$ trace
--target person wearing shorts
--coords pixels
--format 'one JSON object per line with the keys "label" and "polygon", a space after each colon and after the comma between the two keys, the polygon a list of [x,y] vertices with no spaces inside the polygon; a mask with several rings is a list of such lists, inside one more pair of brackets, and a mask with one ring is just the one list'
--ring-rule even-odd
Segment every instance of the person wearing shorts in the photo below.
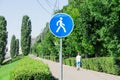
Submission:
{"label": "person wearing shorts", "polygon": [[81,57],[79,53],[78,54],[76,57],[76,64],[77,70],[80,70],[81,62]]}

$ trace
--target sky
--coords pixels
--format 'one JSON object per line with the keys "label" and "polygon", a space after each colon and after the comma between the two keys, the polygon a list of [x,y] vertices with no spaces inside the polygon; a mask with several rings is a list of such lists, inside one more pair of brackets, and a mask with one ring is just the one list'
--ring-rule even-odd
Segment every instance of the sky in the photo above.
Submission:
{"label": "sky", "polygon": [[[10,44],[10,43],[12,35],[15,35],[17,39],[20,39],[22,19],[24,15],[28,15],[31,20],[32,24],[32,34],[31,32],[32,38],[34,38],[40,34],[44,28],[47,22],[49,22],[51,19],[52,18],[54,9],[62,9],[62,7],[68,4],[68,0],[5,0],[0,0],[0,16],[4,16],[7,21],[7,25],[8,37],[8,43],[7,45],[9,48]],[[59,3],[56,4],[56,1],[58,2],[59,1]]]}

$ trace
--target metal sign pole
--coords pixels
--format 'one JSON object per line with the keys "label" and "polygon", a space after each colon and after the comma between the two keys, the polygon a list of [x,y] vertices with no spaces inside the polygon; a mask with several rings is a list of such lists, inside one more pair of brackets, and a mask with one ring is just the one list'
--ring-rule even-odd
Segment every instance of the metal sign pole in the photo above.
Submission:
{"label": "metal sign pole", "polygon": [[60,38],[60,54],[59,58],[60,64],[60,80],[63,80],[63,70],[62,57],[62,38]]}
{"label": "metal sign pole", "polygon": [[52,34],[60,38],[60,48],[59,55],[60,69],[60,80],[63,80],[63,71],[62,56],[62,38],[67,36],[72,32],[74,25],[73,21],[71,17],[72,16],[67,15],[69,14],[63,13],[59,13],[55,15],[54,15],[52,19],[50,21],[50,26],[49,27]]}

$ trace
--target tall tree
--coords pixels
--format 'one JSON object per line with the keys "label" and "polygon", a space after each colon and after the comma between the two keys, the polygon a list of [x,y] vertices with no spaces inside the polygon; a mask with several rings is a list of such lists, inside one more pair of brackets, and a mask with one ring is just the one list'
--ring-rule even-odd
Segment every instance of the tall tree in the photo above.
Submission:
{"label": "tall tree", "polygon": [[120,31],[118,30],[120,30],[119,26],[120,28],[119,22],[120,24],[120,13],[119,4],[120,2],[116,0],[88,0],[90,1],[86,1],[83,5],[80,6],[80,10],[78,10],[82,13],[80,15],[81,21],[80,23],[82,24],[81,29],[83,28],[84,30],[83,29],[84,33],[83,35],[84,39],[88,42],[84,44],[88,44],[88,43],[93,46],[94,52],[96,56],[106,56],[115,55],[120,53],[120,47],[119,49],[120,43]]}
{"label": "tall tree", "polygon": [[8,33],[7,30],[6,25],[7,27],[7,22],[3,16],[0,16],[0,65],[1,65],[4,59],[6,46],[7,42]]}
{"label": "tall tree", "polygon": [[16,39],[15,35],[13,35],[11,40],[10,49],[11,58],[14,58],[16,55]]}
{"label": "tall tree", "polygon": [[16,56],[20,55],[19,54],[19,39],[16,39]]}
{"label": "tall tree", "polygon": [[31,21],[27,15],[26,15],[24,16],[23,16],[21,30],[21,46],[22,52],[24,55],[28,55],[30,51],[31,41]]}
{"label": "tall tree", "polygon": [[[68,57],[73,57],[77,54],[74,53],[80,52],[82,55],[83,56],[89,57],[100,56],[120,56],[120,18],[120,10],[119,6],[120,2],[119,0],[69,0],[69,5],[66,6],[61,10],[54,13],[62,12],[66,13],[72,16],[72,17],[74,21],[74,29],[72,33],[67,37],[63,39],[63,56]],[[58,49],[56,49],[56,45],[54,44],[58,43],[59,44],[57,39],[54,40],[54,37],[49,34],[51,33],[47,33],[42,36],[46,36],[45,37],[41,43],[43,45],[47,44],[47,48],[50,52],[50,54],[54,52],[55,48],[57,53]],[[46,51],[46,46],[40,46],[41,49],[45,48]],[[45,40],[47,41],[44,41]]]}

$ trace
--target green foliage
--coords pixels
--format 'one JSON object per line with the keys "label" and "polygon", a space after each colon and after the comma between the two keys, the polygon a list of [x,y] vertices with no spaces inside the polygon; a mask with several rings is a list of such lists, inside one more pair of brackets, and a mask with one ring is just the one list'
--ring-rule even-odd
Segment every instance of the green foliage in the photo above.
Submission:
{"label": "green foliage", "polygon": [[28,55],[30,51],[31,43],[31,29],[32,25],[31,27],[31,21],[28,16],[24,15],[26,16],[23,16],[21,30],[21,46],[22,52],[24,55]]}
{"label": "green foliage", "polygon": [[[120,72],[120,66],[118,66],[118,61],[120,61],[120,59],[114,60],[114,58],[112,57],[101,57],[99,58],[94,58],[82,59],[82,68],[93,70],[101,72],[103,72],[111,74],[120,75],[119,70]],[[64,60],[64,64],[72,66],[75,66],[75,57],[73,58],[69,58]]]}
{"label": "green foliage", "polygon": [[10,49],[10,53],[12,58],[14,58],[16,55],[16,39],[15,35],[13,35],[11,40]]}
{"label": "green foliage", "polygon": [[59,47],[58,42],[59,39],[58,39],[52,35],[48,28],[48,27],[49,26],[47,22],[46,26],[41,34],[36,38],[36,42],[32,48],[33,53],[37,53],[37,55],[42,57],[45,56],[58,56],[58,51]]}
{"label": "green foliage", "polygon": [[49,60],[56,61],[54,62],[58,61],[58,57],[56,56],[43,56],[41,57]]}
{"label": "green foliage", "polygon": [[58,60],[57,56],[50,56],[50,60],[54,61],[58,61]]}
{"label": "green foliage", "polygon": [[15,53],[16,51],[16,56],[20,55],[19,54],[19,39],[16,39],[16,49]]}
{"label": "green foliage", "polygon": [[17,65],[13,72],[12,72],[10,80],[54,80],[54,79],[51,75],[48,65],[44,64],[42,61],[38,61],[30,58],[28,57],[26,57],[22,59]]}
{"label": "green foliage", "polygon": [[[116,56],[120,56],[120,15],[119,1],[115,0],[69,0],[69,5],[63,7],[63,9],[56,12],[55,13],[61,12],[69,14],[73,19],[74,23],[74,28],[71,34],[67,37],[63,38],[63,56],[64,58],[75,57],[79,51],[83,58],[84,57],[101,57]],[[52,35],[48,29],[48,23],[47,23],[45,28],[41,34],[40,35],[38,44],[37,41],[34,49],[39,56],[50,56],[50,55],[54,56],[58,56],[59,50],[59,39]]]}
{"label": "green foliage", "polygon": [[11,41],[10,48],[10,52],[12,59],[17,56],[18,56],[19,52],[19,40],[18,38],[17,40],[15,35],[13,35]]}
{"label": "green foliage", "polygon": [[7,22],[3,16],[0,16],[0,65],[1,65],[4,59],[6,46],[7,42],[8,33],[6,28],[7,24]]}
{"label": "green foliage", "polygon": [[15,58],[4,63],[2,64],[4,65],[0,66],[0,80],[9,80],[10,79],[10,75],[12,71],[13,71],[15,67],[19,62],[19,61],[21,58],[22,57],[18,57],[16,58]]}
{"label": "green foliage", "polygon": [[101,58],[96,58],[86,59],[82,61],[83,67],[84,68],[91,69],[92,70],[99,71],[107,73],[114,74],[118,75],[118,70],[120,70],[116,67],[118,66],[116,65],[113,57],[105,57]]}
{"label": "green foliage", "polygon": [[76,66],[76,62],[75,64],[76,60],[75,62],[75,57],[71,58],[68,58],[63,60],[63,64],[71,66]]}
{"label": "green foliage", "polygon": [[114,57],[115,63],[115,64],[117,67],[117,71],[120,76],[120,57]]}

